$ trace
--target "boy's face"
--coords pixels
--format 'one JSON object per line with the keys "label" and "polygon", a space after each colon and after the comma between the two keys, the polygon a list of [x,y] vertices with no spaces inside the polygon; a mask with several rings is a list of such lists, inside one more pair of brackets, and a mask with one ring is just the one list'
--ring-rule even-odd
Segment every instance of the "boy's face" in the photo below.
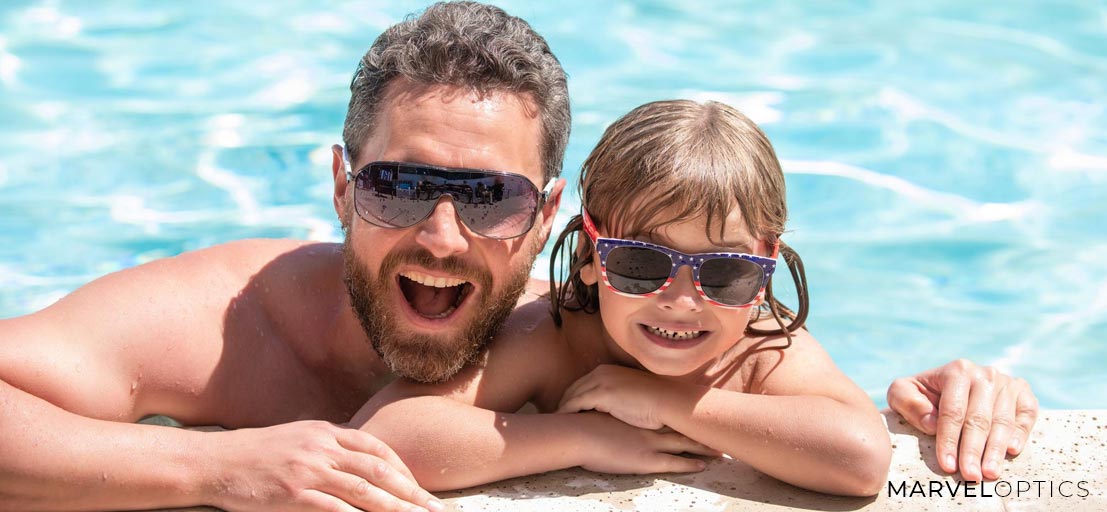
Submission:
{"label": "boy's face", "polygon": [[[442,381],[452,375],[477,355],[513,308],[525,286],[534,259],[548,237],[564,181],[560,182],[537,215],[532,229],[520,237],[504,240],[490,239],[474,233],[458,219],[448,194],[441,196],[429,218],[407,228],[381,228],[363,220],[353,211],[353,187],[346,184],[340,146],[334,147],[335,209],[346,226],[345,278],[353,307],[374,346],[395,373],[424,382]],[[505,93],[491,93],[480,96],[468,90],[444,86],[421,86],[400,80],[390,85],[373,130],[356,162],[350,162],[354,173],[372,161],[397,161],[445,167],[497,170],[521,174],[542,189],[541,127],[536,108],[527,97]]]}
{"label": "boy's face", "polygon": [[[742,338],[753,308],[726,308],[709,303],[699,293],[694,284],[691,267],[681,267],[673,281],[663,292],[649,297],[634,297],[618,294],[599,281],[598,255],[594,255],[593,263],[582,270],[581,276],[586,284],[598,283],[600,312],[605,329],[612,342],[644,368],[655,374],[677,376],[708,369]],[[736,208],[727,218],[725,231],[721,240],[710,240],[707,235],[707,218],[701,218],[662,226],[653,236],[631,236],[627,238],[665,246],[685,253],[736,252],[766,256],[770,250],[763,241],[755,240],[747,231]],[[601,236],[606,236],[601,227]]]}

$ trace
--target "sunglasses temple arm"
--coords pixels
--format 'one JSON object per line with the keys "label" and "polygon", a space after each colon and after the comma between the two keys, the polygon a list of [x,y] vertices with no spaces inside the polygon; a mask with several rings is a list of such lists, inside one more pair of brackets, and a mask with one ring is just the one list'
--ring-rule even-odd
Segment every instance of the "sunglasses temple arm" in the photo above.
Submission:
{"label": "sunglasses temple arm", "polygon": [[554,188],[556,184],[558,178],[552,177],[543,188],[541,192],[541,196],[544,202],[548,199]]}
{"label": "sunglasses temple arm", "polygon": [[[354,180],[354,176],[351,171],[351,164],[350,160],[349,155],[344,144],[342,150],[342,155],[346,173],[347,182]],[[355,81],[358,75],[355,73]],[[360,72],[360,63],[359,65],[358,72]]]}

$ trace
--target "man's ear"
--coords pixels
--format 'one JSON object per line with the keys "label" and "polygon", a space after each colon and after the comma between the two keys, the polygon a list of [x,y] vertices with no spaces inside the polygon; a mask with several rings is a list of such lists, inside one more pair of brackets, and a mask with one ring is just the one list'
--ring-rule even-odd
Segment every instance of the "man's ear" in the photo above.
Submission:
{"label": "man's ear", "polygon": [[542,245],[545,244],[551,234],[553,224],[560,206],[563,191],[567,183],[564,178],[558,178],[555,183],[542,209],[541,238]]}
{"label": "man's ear", "polygon": [[346,166],[343,146],[336,144],[331,146],[332,154],[332,173],[334,193],[333,198],[335,211],[344,229],[349,219],[345,219],[348,213],[346,206],[347,197],[346,197],[348,181],[346,175]]}

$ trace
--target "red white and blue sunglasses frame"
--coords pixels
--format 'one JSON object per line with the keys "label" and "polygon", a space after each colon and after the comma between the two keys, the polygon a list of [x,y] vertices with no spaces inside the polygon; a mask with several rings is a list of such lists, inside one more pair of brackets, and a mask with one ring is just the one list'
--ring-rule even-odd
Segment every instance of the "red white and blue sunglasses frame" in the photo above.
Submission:
{"label": "red white and blue sunglasses frame", "polygon": [[[600,237],[594,223],[587,211],[582,209],[583,223],[584,229],[596,248],[599,257],[602,280],[611,291],[620,295],[631,297],[649,297],[661,294],[671,285],[681,267],[686,265],[691,267],[695,286],[699,294],[706,302],[723,308],[742,309],[757,305],[763,301],[766,287],[771,276],[775,270],[779,247],[779,243],[774,244],[772,258],[742,253],[731,253],[725,252],[688,254],[665,246],[639,241],[614,238]],[[614,250],[621,247],[649,248],[669,256],[672,265],[668,279],[654,291],[640,294],[624,292],[614,287],[609,280],[607,273],[607,257]],[[701,286],[700,270],[704,262],[719,258],[728,258],[749,261],[759,266],[763,272],[760,290],[750,302],[736,305],[723,303],[711,298]]]}

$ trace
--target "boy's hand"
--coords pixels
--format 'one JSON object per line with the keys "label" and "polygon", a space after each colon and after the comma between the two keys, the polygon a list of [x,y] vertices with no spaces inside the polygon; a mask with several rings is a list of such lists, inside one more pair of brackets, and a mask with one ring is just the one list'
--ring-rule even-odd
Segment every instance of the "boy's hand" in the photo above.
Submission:
{"label": "boy's hand", "polygon": [[1008,376],[991,367],[981,367],[962,359],[909,377],[897,379],[889,387],[887,397],[889,406],[916,428],[929,435],[936,435],[937,459],[943,470],[952,473],[959,469],[964,480],[998,479],[1000,462],[1006,453],[1017,455],[1023,450],[1037,417],[1038,403],[1026,380]]}
{"label": "boy's hand", "polygon": [[568,413],[591,410],[607,413],[630,425],[644,429],[656,430],[665,426],[659,410],[661,402],[674,383],[656,375],[636,369],[615,365],[600,365],[588,374],[577,380],[564,392],[557,413]]}
{"label": "boy's hand", "polygon": [[257,429],[245,429],[209,434],[221,437],[222,459],[214,462],[221,472],[212,490],[214,495],[209,502],[224,510],[353,511],[359,510],[410,511],[443,510],[444,506],[428,492],[420,488],[406,466],[389,447],[368,433],[319,421],[299,421],[292,423]]}
{"label": "boy's hand", "polygon": [[586,440],[581,446],[584,460],[580,467],[592,471],[617,474],[637,474],[691,472],[702,471],[706,465],[702,460],[676,455],[687,453],[716,457],[722,454],[675,431],[658,431],[643,429],[629,425],[606,414],[589,412],[582,414],[582,418],[587,418],[584,429]]}

